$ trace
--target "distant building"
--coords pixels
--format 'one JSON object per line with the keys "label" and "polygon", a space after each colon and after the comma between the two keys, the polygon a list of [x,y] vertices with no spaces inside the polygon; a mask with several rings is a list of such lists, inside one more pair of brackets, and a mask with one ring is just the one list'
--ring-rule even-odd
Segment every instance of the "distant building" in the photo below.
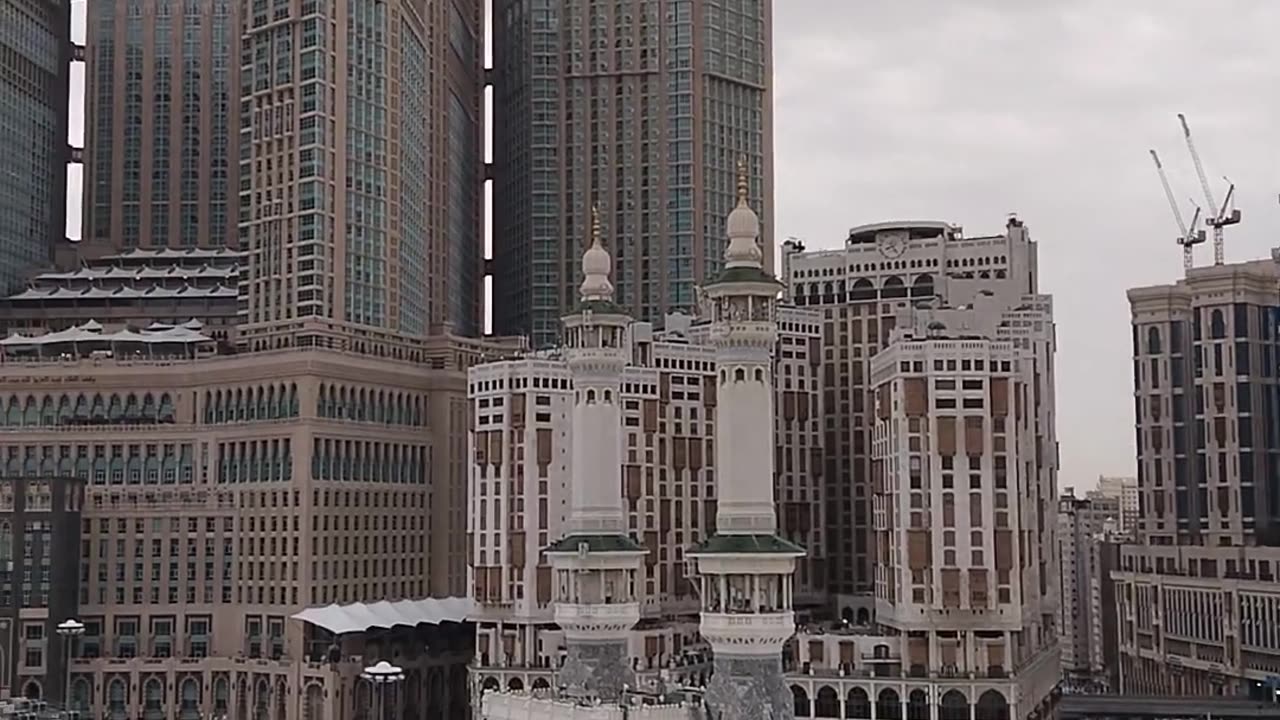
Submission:
{"label": "distant building", "polygon": [[1062,672],[1069,682],[1092,688],[1104,687],[1109,668],[1104,646],[1104,616],[1113,610],[1103,603],[1104,586],[1112,581],[1103,571],[1103,543],[1116,541],[1122,514],[1121,501],[1091,491],[1086,499],[1075,498],[1072,488],[1064,488],[1057,507],[1060,585],[1061,591],[1059,644],[1062,657]]}
{"label": "distant building", "polygon": [[1120,511],[1118,527],[1119,532],[1127,534],[1135,534],[1138,530],[1140,515],[1140,495],[1137,477],[1132,477],[1099,476],[1098,481],[1098,486],[1095,492],[1102,496],[1118,500],[1120,504]]}
{"label": "distant building", "polygon": [[1276,322],[1280,293],[1276,265],[1269,260],[1195,268],[1174,284],[1130,289],[1138,476],[1142,513],[1139,523],[1139,544],[1123,546],[1115,574],[1121,658],[1121,690],[1127,693],[1183,695],[1245,695],[1273,701],[1280,686],[1280,483],[1280,404],[1276,399],[1280,334]]}

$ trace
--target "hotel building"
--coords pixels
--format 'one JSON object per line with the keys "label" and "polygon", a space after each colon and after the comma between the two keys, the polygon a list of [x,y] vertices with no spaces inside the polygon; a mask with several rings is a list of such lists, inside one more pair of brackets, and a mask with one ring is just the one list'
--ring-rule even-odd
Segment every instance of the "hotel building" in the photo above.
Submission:
{"label": "hotel building", "polygon": [[[798,717],[906,718],[1002,720],[1049,716],[1059,675],[1056,504],[1058,454],[1054,424],[1054,330],[1050,298],[1036,291],[1035,248],[1021,222],[1011,219],[1004,236],[965,240],[955,226],[940,224],[889,224],[856,230],[844,251],[784,256],[784,274],[789,272],[793,299],[809,305],[836,304],[825,311],[824,363],[849,368],[859,384],[844,388],[835,369],[825,371],[837,385],[823,390],[848,413],[859,402],[859,436],[870,463],[864,495],[873,535],[870,582],[874,589],[874,625],[864,625],[857,614],[844,612],[839,625],[801,626],[789,654],[797,663],[789,679]],[[838,415],[828,417],[828,441],[839,441],[846,430],[834,433]]]}
{"label": "hotel building", "polygon": [[375,0],[275,1],[241,11],[240,51],[231,61],[240,63],[239,129],[238,244],[249,255],[240,279],[241,334],[247,347],[276,348],[294,340],[324,344],[337,335],[382,331],[419,338],[438,333],[448,323],[457,333],[478,334],[483,239],[481,233],[481,1],[460,0],[426,3]]}
{"label": "hotel building", "polygon": [[1246,695],[1274,702],[1280,685],[1280,495],[1280,402],[1277,397],[1280,333],[1275,326],[1280,295],[1275,264],[1269,260],[1194,268],[1178,283],[1130,289],[1138,479],[1141,501],[1140,544],[1123,546],[1116,578],[1120,624],[1121,690],[1128,693],[1184,695]]}
{"label": "hotel building", "polygon": [[822,472],[826,508],[824,532],[827,584],[842,614],[862,623],[872,619],[876,558],[872,479],[873,474],[874,390],[869,373],[872,358],[887,347],[900,310],[912,304],[937,301],[948,307],[973,306],[981,296],[998,298],[986,304],[997,314],[1015,308],[1037,293],[1037,247],[1020,221],[1011,218],[1001,235],[966,236],[961,226],[939,222],[887,222],[851,228],[842,249],[807,251],[795,241],[783,245],[781,275],[787,297],[796,306],[822,313],[820,373],[823,397],[821,422]]}
{"label": "hotel building", "polygon": [[[65,482],[84,483],[74,544],[61,551],[79,562],[79,591],[51,598],[41,613],[23,610],[15,672],[3,676],[15,694],[19,683],[39,683],[30,693],[59,698],[62,682],[47,626],[73,615],[86,625],[72,652],[71,705],[105,718],[181,718],[269,712],[272,718],[344,720],[364,711],[358,686],[362,660],[390,659],[406,668],[405,708],[465,701],[463,662],[470,654],[473,631],[457,625],[467,614],[461,600],[423,603],[421,598],[464,594],[465,564],[462,547],[467,419],[466,368],[499,347],[441,339],[375,343],[363,338],[333,347],[304,347],[219,356],[214,339],[190,328],[110,331],[88,323],[56,334],[0,340],[0,431],[4,439],[0,468],[13,487]],[[79,607],[54,607],[57,598]]]}

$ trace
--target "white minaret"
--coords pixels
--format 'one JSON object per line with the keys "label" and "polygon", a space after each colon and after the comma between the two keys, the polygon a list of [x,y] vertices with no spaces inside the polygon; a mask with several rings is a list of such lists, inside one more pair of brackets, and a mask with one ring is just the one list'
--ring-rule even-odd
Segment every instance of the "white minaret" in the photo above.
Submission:
{"label": "white minaret", "polygon": [[557,681],[567,695],[593,696],[609,702],[620,698],[625,685],[634,684],[628,649],[630,631],[640,620],[639,596],[641,563],[647,551],[626,533],[622,488],[621,378],[629,357],[628,329],[632,319],[612,301],[614,290],[610,279],[611,257],[601,244],[599,221],[593,209],[592,244],[583,257],[584,280],[581,286],[579,309],[563,317],[565,335],[563,353],[573,377],[572,453],[569,534],[545,550],[554,573],[555,620],[565,633],[567,653]]}
{"label": "white minaret", "polygon": [[702,606],[700,632],[714,652],[714,671],[705,696],[712,720],[791,720],[794,716],[793,698],[783,678],[781,650],[796,628],[792,604],[795,563],[806,551],[778,536],[774,499],[774,402],[772,359],[777,335],[776,304],[782,285],[763,270],[758,217],[748,204],[745,166],[739,166],[738,204],[727,218],[728,245],[724,272],[705,288],[713,313],[710,336],[717,356],[716,460],[718,501],[715,534],[689,553],[700,573]]}

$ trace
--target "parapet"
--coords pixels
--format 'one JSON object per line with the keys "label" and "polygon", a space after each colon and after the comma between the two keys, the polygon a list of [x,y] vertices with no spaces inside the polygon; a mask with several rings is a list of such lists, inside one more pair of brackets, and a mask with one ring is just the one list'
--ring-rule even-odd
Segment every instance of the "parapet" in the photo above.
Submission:
{"label": "parapet", "polygon": [[543,693],[514,691],[496,692],[492,691],[484,694],[481,703],[481,720],[696,720],[694,707],[683,703],[675,704],[637,704],[626,706],[615,704],[594,704],[589,701],[573,701],[551,697]]}

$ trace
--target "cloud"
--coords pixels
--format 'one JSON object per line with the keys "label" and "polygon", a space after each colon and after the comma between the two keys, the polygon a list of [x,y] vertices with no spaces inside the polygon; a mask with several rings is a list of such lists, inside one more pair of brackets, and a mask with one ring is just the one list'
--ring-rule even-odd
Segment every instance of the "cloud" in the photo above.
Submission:
{"label": "cloud", "polygon": [[[1159,147],[1181,198],[1202,197],[1175,116],[1186,111],[1217,193],[1224,174],[1236,181],[1245,221],[1228,236],[1228,260],[1264,257],[1280,239],[1280,136],[1280,49],[1271,30],[1280,26],[1280,4],[1261,0],[1224,0],[1208,5],[1193,0],[935,1],[774,0],[777,235],[801,237],[810,248],[838,247],[848,226],[889,219],[934,218],[962,223],[973,232],[999,231],[1007,212],[1018,211],[1040,245],[1042,289],[1054,293],[1060,344],[1058,363],[1058,431],[1062,445],[1063,485],[1088,485],[1096,475],[1134,473],[1132,389],[1126,288],[1175,280],[1181,274],[1181,251],[1172,243],[1177,231],[1146,149]],[[1211,250],[1202,247],[1199,263],[1211,262]]]}

